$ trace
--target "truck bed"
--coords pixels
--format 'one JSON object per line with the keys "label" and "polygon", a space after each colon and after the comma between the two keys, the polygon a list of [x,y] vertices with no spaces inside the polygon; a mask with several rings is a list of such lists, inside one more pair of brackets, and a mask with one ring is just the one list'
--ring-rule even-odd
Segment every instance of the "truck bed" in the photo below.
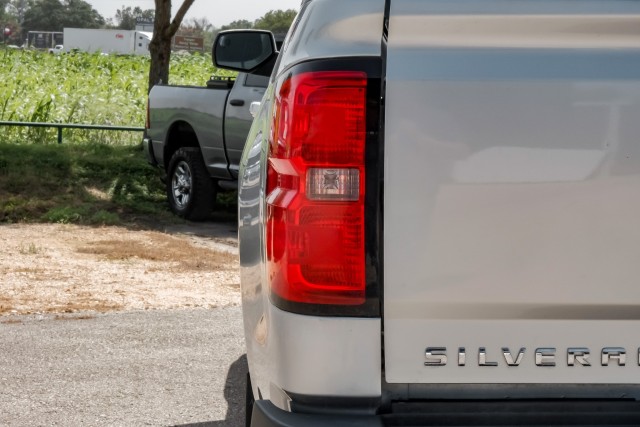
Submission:
{"label": "truck bed", "polygon": [[166,162],[162,155],[164,148],[163,143],[167,138],[171,126],[175,126],[180,123],[188,124],[196,134],[198,141],[208,142],[201,147],[203,157],[207,167],[223,170],[227,170],[227,161],[225,155],[223,132],[224,128],[224,115],[229,89],[217,88],[212,88],[205,86],[175,86],[155,85],[149,95],[151,104],[150,113],[150,127],[148,131],[148,137],[152,140],[154,151],[160,164]]}

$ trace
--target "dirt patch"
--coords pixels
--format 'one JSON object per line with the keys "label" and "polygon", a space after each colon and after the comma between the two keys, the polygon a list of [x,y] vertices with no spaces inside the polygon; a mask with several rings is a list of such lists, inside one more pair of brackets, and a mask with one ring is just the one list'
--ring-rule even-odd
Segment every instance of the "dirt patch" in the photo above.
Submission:
{"label": "dirt patch", "polygon": [[171,236],[156,232],[137,233],[133,236],[124,236],[117,240],[102,240],[78,248],[78,252],[103,256],[107,260],[116,261],[133,260],[131,259],[154,261],[158,262],[158,268],[170,270],[174,272],[197,271],[228,269],[229,265],[237,262],[237,257],[231,253],[214,251],[210,248],[196,247],[185,239]]}
{"label": "dirt patch", "polygon": [[91,227],[51,224],[27,225],[0,225],[0,315],[44,313],[72,313],[90,310],[101,312],[121,310],[161,309],[191,307],[213,307],[239,304],[239,281],[237,256],[232,245],[221,251],[219,240],[215,236],[173,235],[151,231],[138,231],[120,227]]}

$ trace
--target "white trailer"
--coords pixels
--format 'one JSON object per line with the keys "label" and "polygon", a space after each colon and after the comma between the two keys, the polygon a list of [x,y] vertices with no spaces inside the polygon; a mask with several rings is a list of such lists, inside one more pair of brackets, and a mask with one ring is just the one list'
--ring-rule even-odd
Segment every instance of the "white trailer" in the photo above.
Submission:
{"label": "white trailer", "polygon": [[64,45],[65,53],[76,50],[94,53],[94,52],[121,54],[147,54],[149,51],[149,45],[153,33],[132,30],[93,29],[64,28]]}

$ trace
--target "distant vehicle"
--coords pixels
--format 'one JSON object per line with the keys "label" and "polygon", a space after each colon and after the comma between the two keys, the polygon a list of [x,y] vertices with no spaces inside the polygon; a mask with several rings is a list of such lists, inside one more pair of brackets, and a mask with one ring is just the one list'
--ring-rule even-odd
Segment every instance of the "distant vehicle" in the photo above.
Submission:
{"label": "distant vehicle", "polygon": [[176,215],[191,220],[204,220],[212,211],[217,192],[221,190],[233,190],[237,189],[238,168],[242,152],[253,118],[250,111],[251,105],[261,100],[268,84],[268,76],[240,73],[236,79],[212,78],[205,87],[158,85],[154,86],[149,94],[147,131],[144,146],[150,163],[163,168],[167,174],[167,195],[171,209]]}
{"label": "distant vehicle", "polygon": [[64,28],[64,52],[76,51],[122,54],[137,54],[141,55],[148,54],[152,33],[148,32],[131,30],[91,29],[69,28]]}
{"label": "distant vehicle", "polygon": [[24,43],[25,47],[40,49],[47,51],[57,45],[64,45],[63,32],[47,31],[30,31],[27,33],[27,37]]}
{"label": "distant vehicle", "polygon": [[51,54],[58,55],[64,51],[64,46],[62,45],[57,45],[53,48],[51,48],[48,50],[49,54]]}
{"label": "distant vehicle", "polygon": [[[149,93],[146,130],[146,136],[143,142],[149,163],[164,169],[167,174],[167,196],[171,210],[180,217],[191,220],[204,220],[211,214],[217,191],[236,190],[241,157],[253,117],[269,83],[269,77],[263,73],[239,73],[235,79],[213,77],[205,87],[187,86],[155,85]],[[285,35],[275,35],[276,48],[281,45]]]}

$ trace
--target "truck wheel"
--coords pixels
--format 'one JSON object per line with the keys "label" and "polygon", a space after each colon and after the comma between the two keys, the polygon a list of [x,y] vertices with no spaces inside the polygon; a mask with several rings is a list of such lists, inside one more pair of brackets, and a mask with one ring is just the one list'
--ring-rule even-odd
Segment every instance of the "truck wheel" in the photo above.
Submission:
{"label": "truck wheel", "polygon": [[168,199],[171,210],[180,217],[194,221],[207,219],[213,209],[216,196],[214,184],[206,169],[199,148],[184,147],[177,150],[173,155],[170,160],[166,185]]}

